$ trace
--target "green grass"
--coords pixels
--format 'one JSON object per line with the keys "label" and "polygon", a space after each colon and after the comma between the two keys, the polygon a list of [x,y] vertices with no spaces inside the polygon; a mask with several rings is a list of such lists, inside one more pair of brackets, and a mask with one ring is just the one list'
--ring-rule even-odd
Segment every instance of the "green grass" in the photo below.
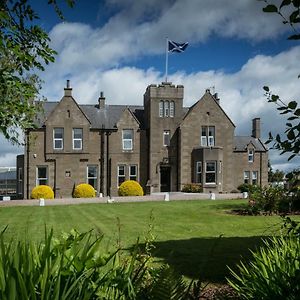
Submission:
{"label": "green grass", "polygon": [[152,233],[155,237],[155,249],[153,253],[157,261],[167,262],[182,274],[189,277],[196,278],[202,276],[206,279],[215,282],[223,281],[228,272],[226,265],[232,266],[239,261],[241,256],[249,257],[249,248],[254,249],[260,242],[262,236],[269,236],[278,233],[281,224],[280,217],[276,216],[255,217],[251,216],[240,216],[227,213],[232,209],[239,208],[247,203],[242,200],[229,200],[203,201],[183,201],[110,204],[88,204],[68,206],[24,207],[0,207],[0,225],[3,229],[8,224],[7,236],[16,240],[28,237],[37,240],[42,239],[45,224],[49,227],[53,227],[56,235],[74,228],[84,232],[94,228],[104,233],[106,242],[109,248],[116,244],[119,236],[118,230],[121,230],[120,236],[123,247],[131,247],[139,237],[142,242],[148,228],[151,214],[154,219],[153,223],[154,227]]}

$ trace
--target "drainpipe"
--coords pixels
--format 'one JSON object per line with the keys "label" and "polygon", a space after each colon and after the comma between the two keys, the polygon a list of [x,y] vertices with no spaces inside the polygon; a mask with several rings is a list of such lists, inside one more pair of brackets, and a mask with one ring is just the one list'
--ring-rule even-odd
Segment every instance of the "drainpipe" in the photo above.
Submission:
{"label": "drainpipe", "polygon": [[262,187],[262,152],[260,152],[260,187]]}
{"label": "drainpipe", "polygon": [[[25,134],[26,134],[26,142],[27,146],[26,153],[26,165],[27,163],[26,170],[26,196],[28,200],[29,198],[29,152],[30,154],[29,147],[29,131],[27,130]],[[24,192],[23,195],[24,197]]]}
{"label": "drainpipe", "polygon": [[101,131],[101,137],[100,154],[100,193],[104,194],[104,171],[105,155],[104,151],[105,135],[104,131]]}
{"label": "drainpipe", "polygon": [[106,133],[107,138],[107,142],[106,147],[107,145],[106,153],[107,173],[107,196],[110,196],[110,167],[109,150],[109,135],[111,134],[108,130]]}

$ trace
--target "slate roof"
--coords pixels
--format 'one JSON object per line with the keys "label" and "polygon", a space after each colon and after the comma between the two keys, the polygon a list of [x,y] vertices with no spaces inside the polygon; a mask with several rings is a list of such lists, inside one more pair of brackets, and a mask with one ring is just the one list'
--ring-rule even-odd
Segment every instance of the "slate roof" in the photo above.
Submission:
{"label": "slate roof", "polygon": [[[88,118],[91,123],[91,128],[96,129],[104,128],[111,129],[115,128],[116,124],[119,120],[123,111],[128,107],[139,122],[141,128],[144,128],[144,123],[143,118],[144,110],[143,106],[137,106],[115,105],[106,105],[104,109],[99,109],[97,105],[85,104],[79,106],[83,112]],[[37,126],[42,127],[46,119],[56,106],[60,102],[44,102],[43,105],[44,112],[37,117]]]}
{"label": "slate roof", "polygon": [[266,146],[262,143],[260,139],[249,136],[234,136],[234,151],[246,151],[247,149],[247,147],[251,142],[254,146],[256,151],[260,151],[264,152],[267,151],[267,150]]}

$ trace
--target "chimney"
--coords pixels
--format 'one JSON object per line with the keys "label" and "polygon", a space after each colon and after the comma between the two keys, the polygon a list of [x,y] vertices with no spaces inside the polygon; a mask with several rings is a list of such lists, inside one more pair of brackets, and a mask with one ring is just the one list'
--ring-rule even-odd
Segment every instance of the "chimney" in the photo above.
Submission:
{"label": "chimney", "polygon": [[100,98],[99,96],[98,103],[99,109],[104,109],[105,107],[105,99],[103,91],[100,92]]}
{"label": "chimney", "polygon": [[260,138],[260,118],[254,118],[252,121],[252,137],[256,138]]}
{"label": "chimney", "polygon": [[70,96],[71,98],[72,94],[72,88],[70,86],[70,80],[67,80],[66,87],[64,89],[64,96]]}
{"label": "chimney", "polygon": [[220,98],[218,98],[218,93],[215,93],[214,96],[215,99],[218,104],[220,105]]}

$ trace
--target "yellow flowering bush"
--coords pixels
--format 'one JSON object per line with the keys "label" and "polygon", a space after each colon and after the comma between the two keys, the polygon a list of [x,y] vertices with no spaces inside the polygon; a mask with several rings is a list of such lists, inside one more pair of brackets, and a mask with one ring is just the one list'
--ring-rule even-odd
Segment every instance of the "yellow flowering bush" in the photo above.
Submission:
{"label": "yellow flowering bush", "polygon": [[50,186],[44,185],[40,185],[33,188],[33,189],[31,193],[31,199],[38,199],[42,198],[47,199],[53,199],[54,197],[54,193]]}
{"label": "yellow flowering bush", "polygon": [[127,180],[122,183],[119,188],[118,193],[119,196],[143,196],[144,194],[143,189],[140,184],[136,181],[132,180]]}
{"label": "yellow flowering bush", "polygon": [[76,186],[74,191],[73,193],[73,197],[76,198],[90,198],[95,197],[96,193],[94,188],[90,184],[84,183]]}

